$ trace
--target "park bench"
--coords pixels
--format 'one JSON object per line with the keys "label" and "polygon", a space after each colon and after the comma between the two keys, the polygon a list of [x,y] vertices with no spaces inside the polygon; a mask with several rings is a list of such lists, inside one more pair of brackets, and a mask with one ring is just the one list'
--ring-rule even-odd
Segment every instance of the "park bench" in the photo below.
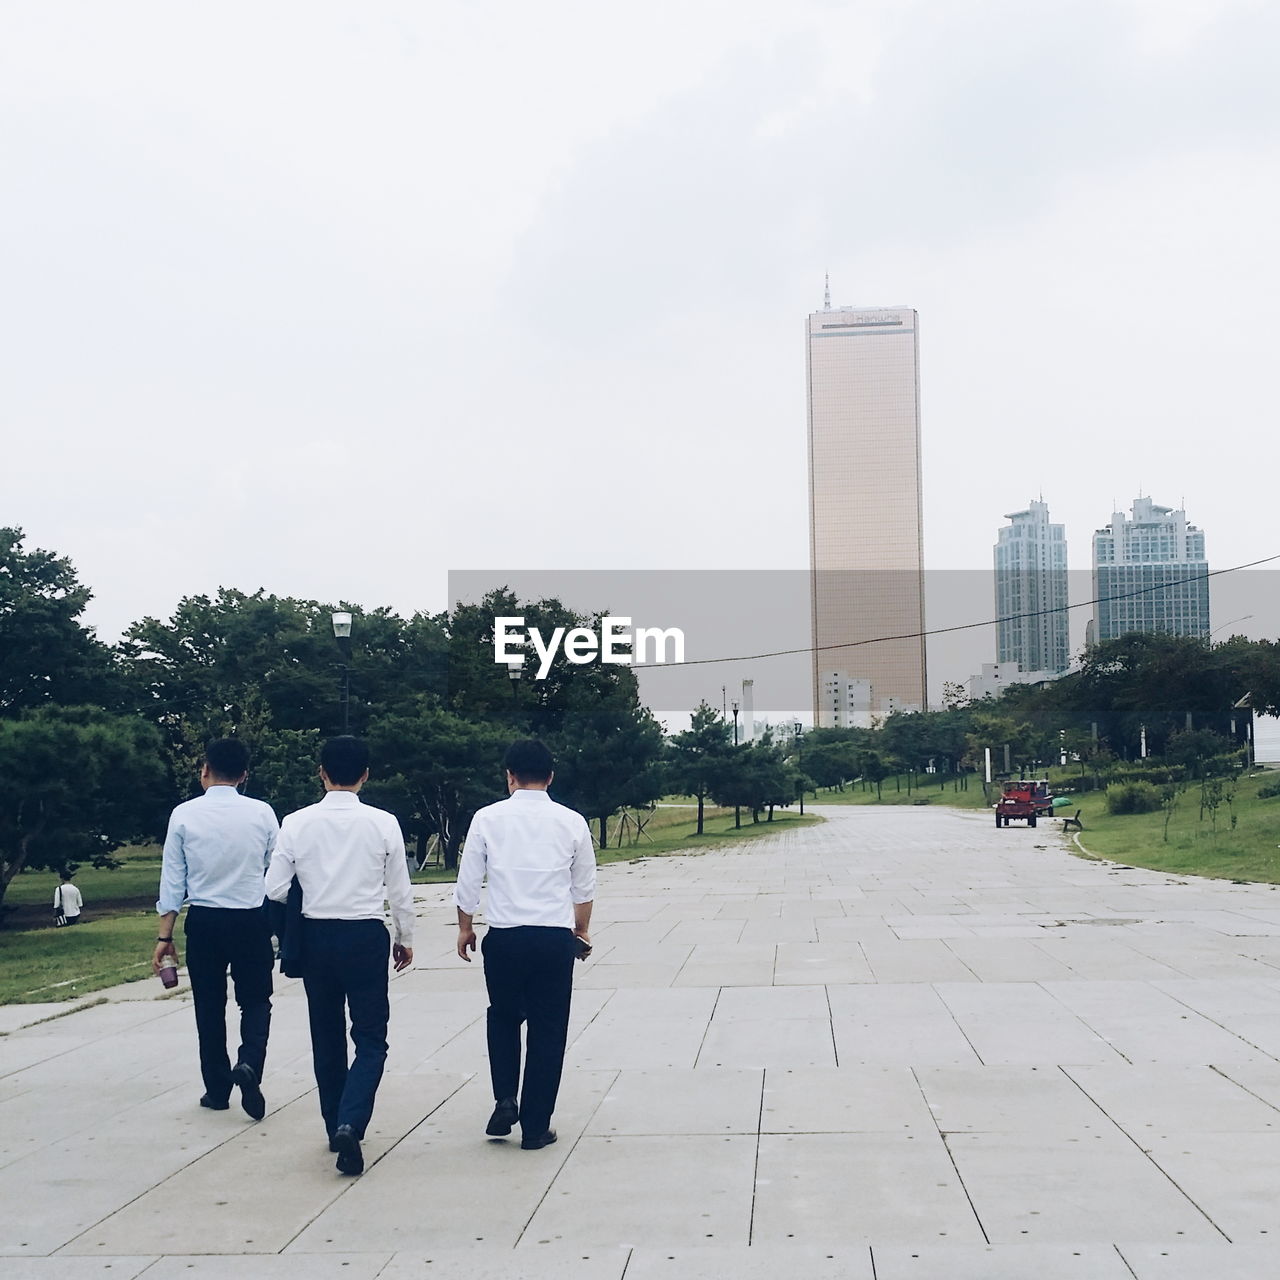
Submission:
{"label": "park bench", "polygon": [[1081,818],[1081,810],[1077,809],[1074,816],[1064,816],[1062,829],[1064,833],[1073,830],[1083,830],[1083,824]]}

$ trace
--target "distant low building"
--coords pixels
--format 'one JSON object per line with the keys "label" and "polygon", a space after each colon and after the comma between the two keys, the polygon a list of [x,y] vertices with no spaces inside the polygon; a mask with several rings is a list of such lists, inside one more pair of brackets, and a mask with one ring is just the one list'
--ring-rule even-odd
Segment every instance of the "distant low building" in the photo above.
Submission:
{"label": "distant low building", "polygon": [[1024,672],[1017,662],[983,664],[980,672],[970,677],[968,683],[970,698],[975,702],[987,697],[997,697],[1009,686],[1017,684],[1039,684],[1056,679],[1063,673],[1044,670]]}
{"label": "distant low building", "polygon": [[1253,720],[1254,760],[1256,764],[1280,767],[1280,718],[1268,715],[1255,714]]}

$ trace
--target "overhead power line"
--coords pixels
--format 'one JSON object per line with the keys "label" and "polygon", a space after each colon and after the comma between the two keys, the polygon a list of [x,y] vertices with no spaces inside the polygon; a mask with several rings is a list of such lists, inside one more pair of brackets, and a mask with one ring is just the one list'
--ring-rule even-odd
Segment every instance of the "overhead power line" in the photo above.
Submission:
{"label": "overhead power line", "polygon": [[1279,553],[1252,562],[1172,580],[1135,590],[1052,608],[1032,611],[977,622],[818,646],[807,646],[752,654],[687,660],[680,664],[647,663],[634,665],[633,669],[655,670],[671,666],[689,666],[752,661],[782,656],[790,656],[847,649],[891,641],[916,639],[997,625],[1001,622],[1046,616],[1107,602],[1126,599],[1226,574],[1257,567],[1280,559]]}

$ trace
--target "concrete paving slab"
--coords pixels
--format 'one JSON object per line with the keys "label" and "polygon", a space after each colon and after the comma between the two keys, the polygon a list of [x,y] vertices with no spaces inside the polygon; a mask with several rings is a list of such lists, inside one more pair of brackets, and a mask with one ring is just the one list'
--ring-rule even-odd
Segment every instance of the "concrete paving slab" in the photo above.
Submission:
{"label": "concrete paving slab", "polygon": [[615,1077],[613,1072],[566,1072],[554,1120],[560,1141],[540,1151],[521,1151],[517,1131],[513,1139],[486,1139],[483,1130],[493,1105],[488,1078],[470,1080],[359,1179],[346,1179],[343,1194],[326,1205],[317,1205],[317,1215],[289,1244],[285,1252],[309,1254],[340,1250],[374,1251],[380,1248],[430,1256],[430,1250],[472,1248],[505,1251],[514,1247]]}
{"label": "concrete paving slab", "polygon": [[859,943],[798,943],[784,942],[778,944],[773,981],[775,985],[834,985],[855,982],[873,982],[873,976]]}
{"label": "concrete paving slab", "polygon": [[1064,1129],[1077,1134],[1094,1130],[1110,1131],[1114,1126],[1105,1111],[1079,1088],[1072,1078],[1057,1067],[1013,1066],[953,1068],[919,1067],[916,1071],[920,1089],[936,1125],[944,1133],[975,1132],[1045,1133]]}
{"label": "concrete paving slab", "polygon": [[697,1067],[757,1068],[835,1066],[836,1062],[830,1019],[790,1019],[780,1023],[770,1019],[712,1020],[696,1060]]}
{"label": "concrete paving slab", "polygon": [[147,1280],[246,1280],[250,1277],[254,1280],[374,1280],[383,1275],[391,1258],[387,1252],[378,1253],[321,1255],[257,1255],[247,1259],[242,1256],[173,1255],[162,1258],[146,1272]]}
{"label": "concrete paving slab", "polygon": [[733,988],[722,991],[715,1007],[713,1023],[750,1020],[788,1021],[797,1019],[829,1021],[830,1010],[825,986],[775,988],[770,986]]}
{"label": "concrete paving slab", "polygon": [[5,1280],[134,1280],[160,1260],[153,1256],[126,1256],[118,1255],[108,1258],[34,1257],[0,1258],[0,1275]]}
{"label": "concrete paving slab", "polygon": [[1105,1245],[1029,1245],[961,1246],[946,1245],[884,1246],[876,1244],[872,1248],[876,1280],[1044,1280],[1133,1280],[1133,1275],[1116,1249]]}
{"label": "concrete paving slab", "polygon": [[1270,1280],[1280,1273],[1280,1248],[1275,1244],[1224,1244],[1194,1245],[1123,1245],[1119,1249],[1135,1280]]}
{"label": "concrete paving slab", "polygon": [[1130,1061],[1200,1064],[1260,1061],[1268,1057],[1259,1050],[1163,993],[1150,983],[1122,982],[1094,982],[1090,983],[1046,983],[1044,988]]}
{"label": "concrete paving slab", "polygon": [[1276,1172],[1280,1165],[1280,1133],[1204,1133],[1174,1132],[1166,1135],[1153,1133],[1142,1141],[1151,1158],[1214,1222],[1229,1239],[1237,1243],[1258,1242],[1269,1236],[1280,1236],[1276,1207]]}
{"label": "concrete paving slab", "polygon": [[[1146,1064],[1113,1067],[1067,1066],[1062,1069],[1109,1117],[1141,1145],[1149,1133],[1232,1132],[1280,1132],[1280,1111],[1210,1066]],[[1274,1069],[1280,1084],[1280,1065]]]}
{"label": "concrete paving slab", "polygon": [[626,1271],[626,1280],[737,1280],[782,1280],[786,1277],[802,1277],[806,1280],[875,1280],[870,1251],[866,1246],[826,1249],[804,1248],[789,1246],[754,1245],[750,1247],[731,1246],[718,1249],[685,1248],[657,1249],[643,1245],[635,1250]]}
{"label": "concrete paving slab", "polygon": [[987,1065],[1011,1064],[1112,1063],[1122,1060],[1116,1050],[1084,1022],[1064,1013],[1060,1003],[1042,986],[1030,983],[985,983],[939,984],[936,989],[980,1059]]}
{"label": "concrete paving slab", "polygon": [[603,965],[592,962],[586,965],[575,976],[575,989],[608,989],[670,987],[681,971],[682,964],[673,962],[658,964],[643,963]]}
{"label": "concrete paving slab", "polygon": [[[949,944],[953,954],[985,983],[1017,982],[1030,983],[1046,980],[1064,981],[1075,977],[1069,967],[1023,937],[1010,937],[1006,928],[1003,937],[990,937],[995,927],[986,926],[987,935],[953,939]],[[1022,929],[1035,937],[1038,931]]]}
{"label": "concrete paving slab", "polygon": [[0,1007],[0,1032],[5,1034],[34,1024],[46,1018],[65,1015],[69,1007],[64,1003],[53,1002],[49,1003],[13,1004]]}
{"label": "concrete paving slab", "polygon": [[705,1068],[696,1070],[628,1071],[620,1073],[587,1127],[587,1134],[596,1136],[755,1134],[759,1131],[763,1070],[722,1070]]}
{"label": "concrete paving slab", "polygon": [[683,967],[672,985],[678,987],[726,988],[736,986],[764,986],[772,982],[775,970],[771,963],[746,963],[701,964],[690,962]]}
{"label": "concrete paving slab", "polygon": [[880,984],[830,988],[828,994],[832,1010],[832,1024],[839,1064],[959,1065],[979,1063],[978,1055],[933,987],[926,984]]}
{"label": "concrete paving slab", "polygon": [[1059,1131],[1047,1134],[1018,1132],[949,1134],[947,1145],[990,1244],[1043,1243],[1094,1243],[1212,1241],[1223,1237],[1197,1208],[1199,1201],[1184,1194],[1124,1134],[1094,1128],[1074,1135]]}
{"label": "concrete paving slab", "polygon": [[936,1133],[919,1137],[909,1133],[761,1135],[751,1242],[775,1245],[793,1242],[806,1246],[819,1241],[836,1247],[875,1241],[904,1242],[937,1239],[955,1243],[983,1243],[982,1233],[943,1143]]}
{"label": "concrete paving slab", "polygon": [[774,1069],[766,1072],[759,1125],[761,1133],[906,1132],[933,1134],[937,1127],[910,1067],[856,1067]]}
{"label": "concrete paving slab", "polygon": [[[480,1247],[467,1250],[433,1250],[427,1253],[397,1252],[378,1275],[378,1280],[455,1280],[462,1276],[467,1280],[622,1280],[632,1255],[630,1249],[555,1249],[544,1246],[531,1246],[512,1251],[487,1251]],[[295,1255],[301,1259],[317,1255]]]}
{"label": "concrete paving slab", "polygon": [[651,1137],[583,1137],[528,1224],[525,1240],[592,1245],[634,1245],[641,1241],[671,1245],[749,1244],[752,1190],[756,1155],[756,1137],[687,1135]]}
{"label": "concrete paving slab", "polygon": [[[68,1244],[64,1252],[102,1254],[142,1249],[152,1253],[279,1253],[314,1218],[318,1209],[342,1195],[352,1182],[336,1172],[315,1098],[309,1095],[247,1130],[154,1188]],[[380,1088],[374,1118],[363,1144],[367,1177],[382,1155],[466,1082],[461,1076],[387,1075]],[[189,1212],[191,1205],[203,1206],[198,1216]]]}
{"label": "concrete paving slab", "polygon": [[864,952],[877,983],[886,984],[980,981],[978,976],[940,939],[921,938],[888,942],[871,939],[864,940]]}

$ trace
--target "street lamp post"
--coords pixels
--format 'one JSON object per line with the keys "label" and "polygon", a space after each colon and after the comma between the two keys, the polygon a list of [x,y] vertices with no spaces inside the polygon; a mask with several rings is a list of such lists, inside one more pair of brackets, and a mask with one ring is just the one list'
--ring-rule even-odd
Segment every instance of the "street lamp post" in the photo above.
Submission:
{"label": "street lamp post", "polygon": [[507,660],[508,674],[514,702],[519,705],[518,683],[523,675],[524,657],[509,657]]}
{"label": "street lamp post", "polygon": [[341,666],[341,695],[342,733],[346,736],[349,732],[349,677],[352,640],[351,641],[352,613],[345,611],[335,611],[332,615],[332,630],[343,659]]}
{"label": "street lamp post", "polygon": [[803,726],[801,722],[797,720],[794,725],[794,737],[796,745],[797,767],[801,775],[797,782],[799,801],[799,815],[804,816],[804,797],[805,787],[802,756]]}
{"label": "street lamp post", "polygon": [[[734,747],[737,747],[739,740],[739,733],[738,720],[740,705],[737,700],[733,700],[731,706],[734,724],[734,732],[733,737]],[[735,828],[740,827],[740,805],[735,805]]]}

